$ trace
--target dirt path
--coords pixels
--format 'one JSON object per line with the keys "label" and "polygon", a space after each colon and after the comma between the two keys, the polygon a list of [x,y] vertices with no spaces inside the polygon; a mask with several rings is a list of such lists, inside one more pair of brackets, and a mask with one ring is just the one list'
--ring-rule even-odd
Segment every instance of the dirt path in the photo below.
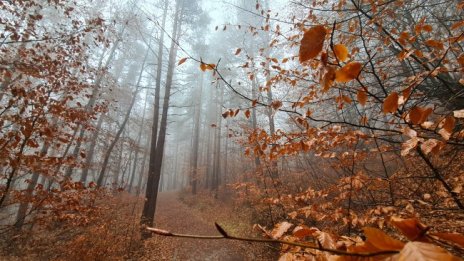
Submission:
{"label": "dirt path", "polygon": [[[152,236],[154,237],[146,242],[145,249],[144,260],[213,260],[230,261],[253,260],[274,260],[268,257],[263,257],[263,254],[257,254],[256,248],[264,249],[262,245],[258,245],[246,242],[241,242],[229,240],[203,240],[183,238],[178,238],[158,236]],[[217,235],[219,234],[215,229],[213,224],[204,220],[199,213],[194,210],[180,201],[176,193],[170,192],[164,192],[159,195],[157,207],[157,213],[155,219],[156,227],[179,233],[206,235]]]}

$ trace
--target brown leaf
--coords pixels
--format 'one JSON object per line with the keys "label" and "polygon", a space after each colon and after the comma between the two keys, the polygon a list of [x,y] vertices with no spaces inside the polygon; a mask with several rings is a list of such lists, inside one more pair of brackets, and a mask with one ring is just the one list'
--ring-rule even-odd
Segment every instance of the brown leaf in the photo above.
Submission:
{"label": "brown leaf", "polygon": [[323,25],[317,25],[306,31],[303,36],[300,47],[299,54],[299,59],[300,63],[307,61],[314,58],[322,51],[325,38],[327,31]]}
{"label": "brown leaf", "polygon": [[367,238],[367,241],[378,249],[381,250],[400,250],[404,247],[404,243],[398,240],[393,238],[386,234],[381,230],[376,228],[370,227],[366,227],[362,229]]}
{"label": "brown leaf", "polygon": [[340,69],[336,71],[335,77],[335,81],[345,83],[357,78],[362,68],[362,64],[358,62],[350,62],[344,66]]}
{"label": "brown leaf", "polygon": [[184,63],[185,63],[188,58],[189,57],[185,57],[185,58],[180,59],[178,63],[178,66]]}
{"label": "brown leaf", "polygon": [[384,114],[389,113],[395,113],[398,108],[398,101],[399,97],[397,92],[393,92],[384,100],[383,107],[383,112]]}
{"label": "brown leaf", "polygon": [[235,53],[235,55],[236,55],[240,54],[241,50],[241,48],[238,48]]}
{"label": "brown leaf", "polygon": [[368,99],[367,93],[363,90],[358,90],[357,95],[357,99],[359,103],[363,106],[365,106],[366,103]]}
{"label": "brown leaf", "polygon": [[340,61],[345,62],[348,58],[348,50],[346,46],[342,44],[337,44],[333,46],[335,55]]}
{"label": "brown leaf", "polygon": [[406,261],[430,261],[434,260],[447,261],[456,261],[460,259],[452,255],[448,252],[442,248],[435,245],[421,242],[408,242],[405,246],[401,252],[397,255],[395,255],[395,260]]}
{"label": "brown leaf", "polygon": [[462,248],[464,248],[464,235],[456,233],[430,233],[431,236],[434,236],[446,241],[456,244]]}
{"label": "brown leaf", "polygon": [[327,66],[327,71],[324,75],[321,83],[322,85],[322,92],[324,93],[328,91],[332,85],[335,79],[335,68],[330,66],[328,68]]}
{"label": "brown leaf", "polygon": [[405,236],[410,240],[424,240],[423,235],[426,231],[426,226],[422,224],[415,218],[404,219],[394,216],[389,219],[390,224],[396,228]]}
{"label": "brown leaf", "polygon": [[251,113],[249,109],[244,112],[246,118],[249,119],[251,115]]}
{"label": "brown leaf", "polygon": [[288,231],[293,224],[285,221],[277,224],[276,224],[274,228],[271,232],[272,238],[276,239],[281,237],[284,233]]}
{"label": "brown leaf", "polygon": [[438,140],[434,139],[430,139],[422,143],[420,147],[421,149],[426,155],[433,151],[438,146],[440,142]]}

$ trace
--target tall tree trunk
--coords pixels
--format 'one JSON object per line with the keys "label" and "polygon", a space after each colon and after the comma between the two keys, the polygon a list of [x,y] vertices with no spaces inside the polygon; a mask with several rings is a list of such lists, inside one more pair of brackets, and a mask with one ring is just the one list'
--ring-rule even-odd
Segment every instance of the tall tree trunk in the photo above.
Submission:
{"label": "tall tree trunk", "polygon": [[[181,26],[180,19],[181,7],[177,1],[175,16],[173,26],[173,31],[168,62],[168,69],[166,79],[165,91],[164,95],[163,108],[158,137],[156,137],[156,129],[152,129],[152,137],[150,154],[149,169],[146,191],[146,199],[143,210],[141,220],[141,224],[149,226],[153,226],[154,216],[156,208],[156,202],[158,193],[158,189],[161,175],[161,169],[164,150],[164,145],[166,137],[167,120],[172,83],[173,79],[175,62],[177,51],[178,32]],[[146,239],[152,234],[144,230],[142,232],[142,238]],[[155,114],[158,112],[155,105]]]}
{"label": "tall tree trunk", "polygon": [[133,92],[133,96],[132,98],[128,109],[126,113],[123,121],[120,127],[113,140],[110,144],[106,153],[105,154],[101,170],[100,171],[97,182],[97,186],[100,187],[103,185],[103,182],[107,166],[108,166],[110,156],[113,149],[120,137],[124,130],[130,115],[134,104],[135,104],[136,98],[138,94],[138,89],[137,89]]}
{"label": "tall tree trunk", "polygon": [[218,125],[216,129],[215,140],[214,144],[215,144],[214,152],[213,169],[213,188],[216,199],[218,196],[218,190],[219,186],[221,183],[220,176],[221,178],[221,171],[220,162],[221,154],[220,156],[221,150],[221,133],[222,117],[220,111],[222,106],[223,100],[223,88],[221,88],[218,84],[217,92],[219,92],[217,96],[218,100],[217,105],[216,103],[218,113],[217,114],[218,121]]}
{"label": "tall tree trunk", "polygon": [[[148,95],[146,95],[145,98],[144,107],[142,113],[141,125],[140,126],[138,136],[137,135],[136,148],[133,163],[132,170],[130,176],[129,187],[128,192],[131,193],[133,184],[136,174],[137,165],[139,154],[139,149],[140,151],[142,133],[144,128],[145,122],[145,117]],[[143,173],[139,174],[142,175]]]}
{"label": "tall tree trunk", "polygon": [[101,128],[103,122],[104,114],[100,114],[97,124],[96,129],[94,134],[91,138],[91,143],[90,143],[87,151],[86,160],[84,167],[82,171],[80,180],[85,186],[85,184],[87,180],[88,174],[91,167],[95,152],[96,145]]}
{"label": "tall tree trunk", "polygon": [[198,103],[196,107],[194,118],[194,131],[193,135],[192,158],[192,162],[191,166],[192,170],[191,180],[190,180],[192,188],[192,194],[196,194],[197,190],[198,168],[198,160],[199,142],[200,124],[200,120],[202,104],[202,93],[204,78],[204,74],[201,72],[197,96],[195,99]]}

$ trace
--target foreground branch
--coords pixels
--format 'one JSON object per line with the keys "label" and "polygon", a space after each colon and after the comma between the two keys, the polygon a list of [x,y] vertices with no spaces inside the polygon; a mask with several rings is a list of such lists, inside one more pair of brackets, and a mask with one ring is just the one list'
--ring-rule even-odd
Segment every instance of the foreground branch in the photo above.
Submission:
{"label": "foreground branch", "polygon": [[146,230],[151,231],[152,233],[164,236],[200,239],[227,239],[234,240],[251,242],[272,243],[277,243],[301,247],[306,248],[313,249],[338,255],[353,256],[364,257],[368,257],[384,255],[390,255],[399,253],[399,251],[392,250],[390,251],[382,251],[369,253],[365,252],[356,252],[358,253],[348,252],[334,249],[324,248],[318,241],[318,244],[302,243],[282,240],[276,239],[254,238],[243,237],[235,236],[228,234],[219,224],[215,223],[216,228],[221,235],[219,236],[210,236],[187,234],[183,234],[173,233],[169,231],[161,229],[156,228],[146,227]]}

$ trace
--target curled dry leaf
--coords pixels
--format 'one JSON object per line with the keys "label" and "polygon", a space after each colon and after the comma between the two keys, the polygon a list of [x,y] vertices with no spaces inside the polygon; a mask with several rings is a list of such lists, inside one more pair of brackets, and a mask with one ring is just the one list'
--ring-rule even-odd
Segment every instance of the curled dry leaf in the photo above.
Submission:
{"label": "curled dry leaf", "polygon": [[300,47],[299,54],[299,58],[300,64],[314,58],[322,51],[324,42],[327,32],[324,26],[320,25],[317,25],[306,31],[303,36]]}
{"label": "curled dry leaf", "polygon": [[276,239],[282,237],[282,235],[290,229],[290,228],[294,225],[288,222],[285,221],[277,224],[276,224],[274,228],[271,232],[272,238]]}
{"label": "curled dry leaf", "polygon": [[244,112],[246,118],[249,119],[251,115],[251,113],[249,109]]}
{"label": "curled dry leaf", "polygon": [[340,69],[336,71],[335,76],[335,80],[338,82],[344,83],[348,82],[357,78],[360,73],[362,68],[362,64],[358,62],[350,62],[344,66]]}
{"label": "curled dry leaf", "polygon": [[417,218],[413,218],[405,219],[395,216],[394,216],[389,219],[389,223],[394,227],[399,230],[402,234],[408,238],[409,240],[422,241],[428,242],[428,240],[424,237],[426,230],[427,232],[427,227],[421,223],[419,221]]}
{"label": "curled dry leaf", "polygon": [[435,139],[430,139],[422,143],[420,147],[421,149],[426,155],[430,153],[431,152],[437,153],[439,150],[440,146],[440,141],[439,141]]}
{"label": "curled dry leaf", "polygon": [[200,65],[200,69],[203,71],[209,70],[213,70],[215,68],[215,64],[207,64],[202,62]]}
{"label": "curled dry leaf", "polygon": [[322,92],[324,93],[328,91],[333,84],[333,83],[335,79],[335,68],[331,66],[329,66],[328,68],[327,66],[326,72],[322,78],[321,84],[322,86]]}
{"label": "curled dry leaf", "polygon": [[402,144],[401,156],[405,156],[409,154],[409,152],[413,149],[418,145],[419,139],[416,137],[414,137],[403,143]]}

